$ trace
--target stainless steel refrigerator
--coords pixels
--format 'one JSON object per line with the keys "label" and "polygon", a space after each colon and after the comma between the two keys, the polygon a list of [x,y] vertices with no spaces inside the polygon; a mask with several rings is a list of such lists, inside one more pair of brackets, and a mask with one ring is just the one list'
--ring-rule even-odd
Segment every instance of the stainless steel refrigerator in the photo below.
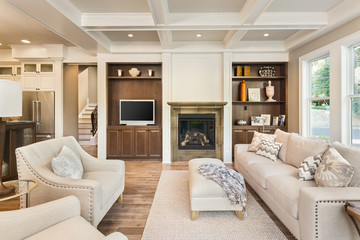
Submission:
{"label": "stainless steel refrigerator", "polygon": [[36,142],[56,137],[55,136],[55,93],[48,91],[40,91],[42,92],[36,91],[32,92],[25,91],[23,94],[23,115],[21,120],[27,120],[36,121]]}

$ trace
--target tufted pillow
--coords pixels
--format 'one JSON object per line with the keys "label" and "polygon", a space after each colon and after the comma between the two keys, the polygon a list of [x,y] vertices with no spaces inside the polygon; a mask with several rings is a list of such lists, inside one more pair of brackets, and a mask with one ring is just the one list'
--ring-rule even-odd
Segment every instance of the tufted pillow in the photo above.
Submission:
{"label": "tufted pillow", "polygon": [[262,140],[265,140],[273,142],[275,140],[276,136],[277,135],[272,134],[268,134],[260,133],[256,131],[255,130],[254,135],[252,141],[248,148],[248,151],[257,151],[260,147],[260,143],[261,145]]}
{"label": "tufted pillow", "polygon": [[317,156],[311,156],[305,159],[301,164],[298,170],[299,178],[299,180],[305,181],[309,180],[313,180],[314,178],[315,173],[318,167],[322,161],[322,159],[320,155],[315,155]]}
{"label": "tufted pillow", "polygon": [[317,169],[314,178],[317,185],[323,187],[347,187],[349,184],[354,174],[354,168],[333,148],[329,148],[322,156],[323,160]]}
{"label": "tufted pillow", "polygon": [[270,159],[275,162],[277,159],[278,154],[283,144],[271,141],[263,140],[262,141],[262,142],[259,149],[257,150],[256,154],[262,156],[266,157]]}
{"label": "tufted pillow", "polygon": [[83,174],[83,168],[81,160],[71,149],[65,146],[63,146],[60,152],[57,157],[53,158],[51,163],[53,171],[56,175],[67,178],[76,179],[81,179]]}

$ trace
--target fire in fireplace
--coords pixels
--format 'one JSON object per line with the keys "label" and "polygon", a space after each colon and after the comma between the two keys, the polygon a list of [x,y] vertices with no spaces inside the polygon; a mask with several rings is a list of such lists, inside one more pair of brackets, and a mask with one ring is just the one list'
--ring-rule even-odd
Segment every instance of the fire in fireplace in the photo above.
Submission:
{"label": "fire in fireplace", "polygon": [[215,149],[215,114],[179,114],[178,121],[178,149]]}

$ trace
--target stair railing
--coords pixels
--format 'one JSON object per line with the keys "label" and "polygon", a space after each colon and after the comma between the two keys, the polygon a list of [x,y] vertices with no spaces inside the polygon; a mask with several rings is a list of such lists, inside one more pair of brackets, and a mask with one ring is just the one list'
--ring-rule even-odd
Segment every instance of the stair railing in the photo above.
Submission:
{"label": "stair railing", "polygon": [[91,119],[92,127],[92,131],[91,129],[92,136],[96,136],[94,135],[96,134],[98,129],[97,127],[98,113],[97,108],[98,110],[98,108],[97,104],[91,114]]}

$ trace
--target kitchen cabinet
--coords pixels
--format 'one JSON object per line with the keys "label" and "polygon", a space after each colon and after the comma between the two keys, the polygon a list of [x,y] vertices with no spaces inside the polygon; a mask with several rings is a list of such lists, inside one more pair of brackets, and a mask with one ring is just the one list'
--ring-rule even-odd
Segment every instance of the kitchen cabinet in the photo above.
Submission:
{"label": "kitchen cabinet", "polygon": [[8,80],[12,81],[16,81],[21,83],[21,65],[0,65],[0,79]]}
{"label": "kitchen cabinet", "polygon": [[50,62],[24,62],[22,65],[23,89],[26,90],[54,90],[55,88],[54,63]]}

